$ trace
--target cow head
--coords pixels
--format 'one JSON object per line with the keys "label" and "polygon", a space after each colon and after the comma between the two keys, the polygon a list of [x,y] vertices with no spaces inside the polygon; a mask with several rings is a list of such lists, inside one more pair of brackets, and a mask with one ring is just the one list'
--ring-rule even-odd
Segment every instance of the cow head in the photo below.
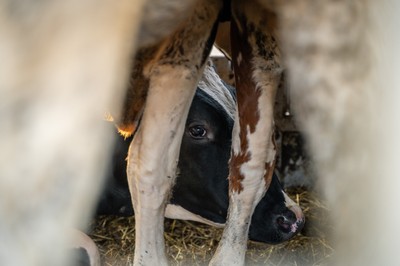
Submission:
{"label": "cow head", "polygon": [[[198,89],[194,98],[188,117],[182,142],[178,166],[179,170],[170,203],[167,207],[166,214],[168,218],[186,219],[198,221],[222,227],[226,220],[229,201],[228,194],[228,163],[231,146],[231,135],[233,124],[234,96],[232,88],[226,87],[226,97],[233,96],[229,101],[218,99],[216,95],[206,89]],[[304,217],[299,206],[292,201],[285,193],[275,174],[268,190],[257,206],[252,217],[249,235],[251,240],[269,243],[279,243],[289,239],[302,229],[304,222]],[[113,163],[107,179],[107,186],[101,197],[101,201],[98,207],[98,214],[132,215],[133,211],[127,183],[126,170],[126,157],[131,139],[125,139],[118,137],[113,156]]]}

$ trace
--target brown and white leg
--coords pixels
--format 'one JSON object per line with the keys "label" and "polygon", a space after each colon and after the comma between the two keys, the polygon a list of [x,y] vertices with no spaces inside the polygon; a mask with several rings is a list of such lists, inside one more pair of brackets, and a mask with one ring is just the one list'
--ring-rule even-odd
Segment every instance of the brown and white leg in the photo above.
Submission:
{"label": "brown and white leg", "polygon": [[232,1],[233,16],[231,34],[232,56],[234,66],[237,92],[238,114],[236,118],[233,133],[233,140],[230,164],[230,172],[229,179],[230,183],[229,192],[230,202],[226,226],[217,251],[211,262],[212,265],[243,265],[247,244],[249,227],[252,214],[257,204],[268,189],[272,176],[275,159],[275,146],[273,140],[273,105],[282,70],[279,62],[280,58],[276,41],[272,33],[275,26],[275,15],[255,2],[249,2]]}
{"label": "brown and white leg", "polygon": [[163,225],[165,208],[176,173],[180,147],[185,122],[198,80],[201,75],[210,47],[208,47],[209,39],[218,14],[220,4],[205,0],[198,3],[193,14],[183,27],[170,37],[161,48],[157,57],[146,70],[149,80],[149,90],[141,124],[131,144],[128,159],[128,179],[136,220],[136,241],[134,265],[166,265],[167,261],[164,251]]}

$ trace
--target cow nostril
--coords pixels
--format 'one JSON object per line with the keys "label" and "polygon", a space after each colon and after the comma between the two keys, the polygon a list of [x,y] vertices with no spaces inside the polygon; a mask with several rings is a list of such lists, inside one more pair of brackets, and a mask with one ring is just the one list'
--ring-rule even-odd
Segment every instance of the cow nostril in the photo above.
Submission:
{"label": "cow nostril", "polygon": [[287,233],[289,233],[291,229],[291,224],[285,217],[281,216],[279,216],[276,220],[276,221],[278,225],[281,230]]}

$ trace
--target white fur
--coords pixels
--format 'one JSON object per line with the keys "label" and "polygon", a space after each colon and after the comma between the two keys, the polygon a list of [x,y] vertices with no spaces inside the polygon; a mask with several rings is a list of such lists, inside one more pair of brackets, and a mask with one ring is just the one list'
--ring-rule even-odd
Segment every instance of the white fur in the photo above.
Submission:
{"label": "white fur", "polygon": [[399,82],[397,70],[399,65],[398,13],[400,9],[398,2],[394,1],[327,1],[321,2],[307,1],[287,3],[281,6],[281,31],[283,52],[288,66],[295,115],[305,135],[317,169],[321,187],[327,197],[334,226],[333,245],[335,252],[333,259],[333,265],[397,265],[399,261],[398,242],[400,216],[397,207],[400,200],[398,191],[399,183],[398,153],[399,149],[399,133],[397,120],[399,116]]}
{"label": "white fur", "polygon": [[212,226],[220,228],[224,227],[225,224],[216,223],[202,217],[193,213],[185,209],[180,206],[172,204],[168,204],[166,208],[165,217],[172,219],[189,220],[203,223]]}
{"label": "white fur", "polygon": [[[97,143],[108,143],[99,119],[112,98],[119,99],[122,93],[117,89],[124,77],[130,52],[131,38],[135,37],[142,13],[142,1],[118,1],[118,4],[107,1],[66,1],[62,2],[5,0],[0,5],[0,98],[2,102],[0,113],[1,122],[0,131],[0,170],[1,219],[0,224],[0,257],[4,265],[64,265],[65,254],[61,252],[69,237],[67,228],[82,223],[95,196],[101,170],[98,166],[103,165],[106,149]],[[399,130],[397,120],[399,111],[398,68],[399,62],[398,15],[400,7],[397,1],[305,1],[268,1],[269,6],[275,4],[280,18],[280,35],[294,95],[295,111],[302,128],[307,134],[333,213],[336,231],[337,265],[398,265],[398,241],[400,217],[397,207],[399,200],[398,186]],[[233,152],[237,153],[240,144],[237,138],[233,140]],[[318,85],[321,80],[330,84],[328,91]],[[242,205],[237,205],[234,212],[241,212]],[[240,203],[233,194],[232,204]],[[354,48],[349,50],[340,50],[347,45]],[[310,60],[316,63],[311,69],[308,64]],[[234,136],[239,132],[235,124]],[[333,51],[332,57],[323,57]],[[149,233],[155,229],[148,226]],[[225,256],[236,255],[229,252]]]}
{"label": "white fur", "polygon": [[211,60],[208,60],[201,79],[198,84],[198,88],[206,93],[213,99],[218,102],[220,106],[224,108],[225,111],[231,119],[234,119],[234,115],[236,111],[236,102],[231,93],[226,89],[224,84],[223,84],[221,79],[215,71]]}
{"label": "white fur", "polygon": [[73,237],[71,245],[71,247],[76,248],[81,248],[85,249],[89,257],[90,265],[91,266],[100,266],[101,264],[99,251],[96,245],[90,237],[84,233],[80,231],[76,230],[72,230],[71,233]]}
{"label": "white fur", "polygon": [[110,146],[109,137],[112,132],[106,130],[101,118],[104,111],[119,104],[127,76],[129,60],[142,12],[142,1],[121,1],[114,3],[107,1],[88,1],[38,2],[5,0],[0,3],[0,96],[1,100],[0,121],[0,194],[2,198],[0,202],[0,264],[9,266],[30,265],[67,265],[66,252],[71,239],[70,228],[81,227],[87,223],[102,181],[102,174]]}
{"label": "white fur", "polygon": [[[146,104],[140,127],[135,135],[130,147],[128,158],[128,181],[135,213],[136,231],[134,265],[167,265],[167,260],[164,251],[163,224],[166,205],[171,189],[175,179],[181,141],[188,112],[198,81],[204,68],[201,64],[204,47],[219,9],[219,4],[212,1],[205,0],[198,3],[195,10],[187,22],[191,27],[184,26],[171,36],[166,39],[153,62],[146,68],[145,73],[150,81]],[[184,50],[184,54],[178,52],[179,47]]]}
{"label": "white fur", "polygon": [[[247,246],[248,233],[252,215],[256,206],[265,193],[268,188],[264,178],[266,171],[265,166],[267,162],[272,168],[275,157],[275,148],[272,143],[273,133],[273,106],[281,69],[276,69],[272,72],[265,71],[264,66],[269,62],[261,60],[251,60],[253,72],[253,80],[256,85],[255,90],[259,90],[261,93],[257,103],[253,103],[257,108],[259,120],[255,126],[254,132],[250,132],[249,125],[245,130],[248,146],[247,150],[241,150],[240,145],[239,134],[241,129],[236,119],[233,134],[233,155],[249,153],[250,159],[240,166],[240,171],[244,179],[240,181],[243,189],[239,191],[230,191],[230,202],[227,220],[223,235],[216,252],[210,264],[213,265],[243,265]],[[254,40],[248,39],[250,45],[254,51],[257,46]],[[242,60],[240,53],[237,60]],[[248,21],[253,18],[247,17]]]}
{"label": "white fur", "polygon": [[128,179],[135,213],[136,233],[135,264],[156,264],[163,265],[167,263],[164,252],[164,240],[163,236],[164,226],[163,220],[165,205],[175,178],[177,163],[184,126],[197,80],[188,70],[180,66],[159,66],[157,70],[159,74],[151,77],[149,92],[140,128],[135,135],[130,147],[128,161]]}
{"label": "white fur", "polygon": [[[260,105],[260,114],[261,122],[257,124],[255,132],[251,134],[247,128],[247,137],[249,144],[250,160],[242,165],[240,170],[245,179],[241,181],[244,190],[239,193],[236,192],[230,193],[230,201],[228,218],[224,232],[223,238],[211,263],[213,265],[218,265],[221,263],[224,265],[242,265],[244,262],[244,258],[247,246],[248,233],[251,217],[257,204],[264,195],[266,191],[266,186],[264,178],[265,170],[265,162],[272,162],[275,157],[267,157],[270,153],[274,155],[274,151],[265,154],[266,149],[273,149],[271,141],[272,135],[272,113],[268,112],[271,116],[261,116],[265,113]],[[260,101],[269,102],[274,98],[270,98],[263,92]],[[264,119],[269,119],[269,122],[261,121]],[[260,125],[268,125],[265,127],[260,127]]]}

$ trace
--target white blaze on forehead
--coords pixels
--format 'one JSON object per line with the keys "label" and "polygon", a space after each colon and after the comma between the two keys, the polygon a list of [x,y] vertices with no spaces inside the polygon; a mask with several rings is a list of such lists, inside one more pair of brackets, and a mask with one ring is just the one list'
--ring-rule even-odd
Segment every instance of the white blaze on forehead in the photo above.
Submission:
{"label": "white blaze on forehead", "polygon": [[299,221],[304,221],[304,215],[299,205],[296,203],[282,190],[282,192],[284,196],[285,202],[285,206],[291,210],[296,216],[296,219]]}
{"label": "white blaze on forehead", "polygon": [[293,206],[299,206],[285,193],[282,189],[283,196],[284,194],[285,206],[289,208]]}

